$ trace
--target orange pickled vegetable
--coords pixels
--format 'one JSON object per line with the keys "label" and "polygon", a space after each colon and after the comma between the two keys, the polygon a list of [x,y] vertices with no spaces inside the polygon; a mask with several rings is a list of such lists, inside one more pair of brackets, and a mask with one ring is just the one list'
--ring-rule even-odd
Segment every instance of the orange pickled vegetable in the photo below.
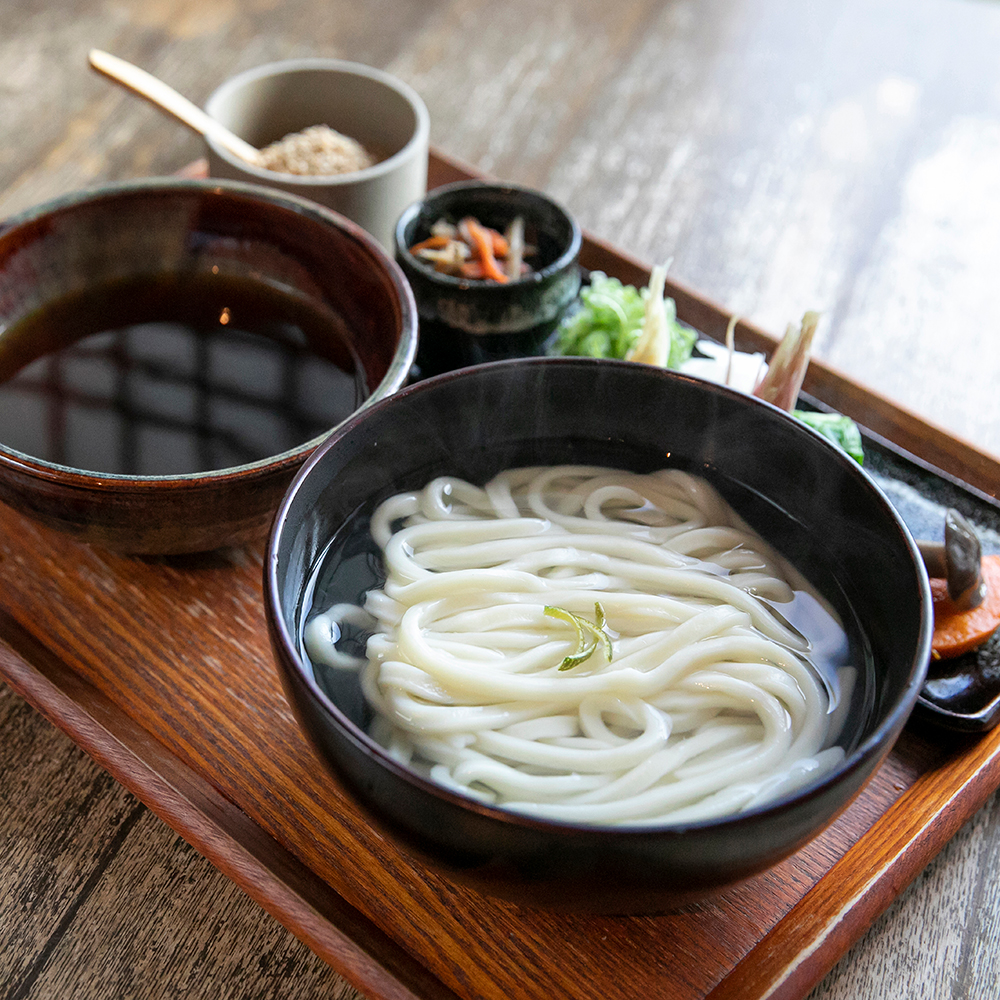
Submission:
{"label": "orange pickled vegetable", "polygon": [[932,641],[932,652],[935,659],[954,658],[972,650],[985,643],[1000,625],[1000,555],[983,556],[981,567],[986,587],[985,599],[977,608],[963,611],[955,607],[948,596],[946,579],[932,578],[930,582],[933,600],[934,620],[934,631]]}
{"label": "orange pickled vegetable", "polygon": [[422,249],[443,249],[447,247],[450,241],[447,236],[432,236],[415,244],[409,248],[411,253],[415,253]]}
{"label": "orange pickled vegetable", "polygon": [[410,246],[410,252],[435,268],[438,272],[469,279],[505,283],[531,271],[530,265],[523,261],[523,256],[533,253],[536,248],[523,246],[523,221],[519,218],[512,223],[512,231],[518,233],[515,246],[508,236],[479,222],[475,217],[467,216],[455,226],[442,217],[432,228],[432,235]]}
{"label": "orange pickled vegetable", "polygon": [[478,260],[470,260],[460,265],[459,271],[461,276],[476,280],[482,280],[488,277],[485,272],[482,263]]}
{"label": "orange pickled vegetable", "polygon": [[473,249],[474,255],[481,263],[485,277],[500,283],[505,283],[509,280],[507,276],[498,265],[494,253],[493,241],[487,228],[482,225],[473,217],[469,216],[464,219],[460,227],[466,230],[473,243]]}

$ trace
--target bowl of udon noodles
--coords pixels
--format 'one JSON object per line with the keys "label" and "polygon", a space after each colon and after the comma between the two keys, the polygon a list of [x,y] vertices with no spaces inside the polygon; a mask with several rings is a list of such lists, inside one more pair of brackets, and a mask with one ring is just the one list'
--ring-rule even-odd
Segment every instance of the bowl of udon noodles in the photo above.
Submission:
{"label": "bowl of udon noodles", "polygon": [[595,912],[657,912],[717,893],[774,865],[814,838],[851,802],[890,750],[910,714],[925,676],[931,630],[929,583],[913,541],[887,499],[853,460],[785,412],[734,390],[648,365],[579,358],[530,358],[475,366],[419,382],[346,421],[300,471],[277,513],[266,556],[264,591],[271,640],[286,694],[320,759],[378,829],[453,881],[524,905]]}

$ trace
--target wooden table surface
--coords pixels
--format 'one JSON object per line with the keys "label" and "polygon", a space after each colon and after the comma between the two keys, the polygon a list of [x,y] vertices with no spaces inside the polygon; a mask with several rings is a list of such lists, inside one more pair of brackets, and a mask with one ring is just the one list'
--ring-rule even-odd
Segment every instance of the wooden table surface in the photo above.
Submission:
{"label": "wooden table surface", "polygon": [[[498,177],[544,189],[562,201],[587,229],[650,263],[672,259],[672,275],[776,334],[810,307],[824,312],[817,352],[845,373],[993,454],[1000,454],[998,289],[1000,285],[1000,6],[995,0],[557,0],[553,2],[450,0],[4,0],[0,32],[0,218],[58,194],[104,180],[172,172],[202,154],[200,140],[87,69],[87,49],[99,47],[141,64],[200,103],[227,75],[275,59],[308,55],[346,57],[391,71],[416,87],[429,106],[433,144]],[[6,687],[0,684],[0,998],[225,997],[357,997],[357,993]],[[811,999],[995,997],[1000,976],[1000,802],[995,795],[817,988]],[[9,567],[0,567],[0,586],[18,586]]]}

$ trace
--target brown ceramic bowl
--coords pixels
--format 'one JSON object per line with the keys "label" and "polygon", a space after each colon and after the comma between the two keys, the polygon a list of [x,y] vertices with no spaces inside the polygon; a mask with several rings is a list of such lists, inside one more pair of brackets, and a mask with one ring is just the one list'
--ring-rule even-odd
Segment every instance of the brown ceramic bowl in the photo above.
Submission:
{"label": "brown ceramic bowl", "polygon": [[[396,265],[368,234],[332,211],[291,195],[233,182],[158,179],[115,185],[67,195],[0,224],[0,383],[0,501],[78,538],[128,553],[166,554],[202,551],[261,537],[294,473],[330,430],[353,411],[395,392],[406,380],[416,349],[416,312],[409,286]],[[223,281],[233,303],[232,326],[212,332],[213,341],[183,341],[179,317],[189,302],[201,302],[189,289]],[[159,296],[146,319],[168,320],[175,325],[143,326],[140,341],[135,326],[153,287]],[[336,408],[324,403],[331,377],[350,383]],[[80,338],[93,329],[116,332],[112,347]],[[90,302],[92,327],[77,328],[78,302]],[[229,297],[214,302],[219,325],[230,321]],[[74,344],[72,359],[54,351],[52,339]],[[87,380],[98,355],[103,374]],[[89,298],[95,289],[105,289],[100,301]]]}
{"label": "brown ceramic bowl", "polygon": [[[785,412],[732,389],[647,365],[580,358],[531,358],[476,366],[419,382],[349,420],[333,434],[298,475],[275,518],[264,571],[268,624],[286,692],[319,756],[377,825],[450,878],[527,905],[611,912],[657,911],[705,896],[776,864],[819,833],[851,801],[889,751],[912,710],[926,675],[931,631],[931,592],[915,544],[891,504],[853,459]],[[419,489],[437,474],[456,475],[481,484],[506,467],[557,463],[606,465],[644,472],[672,465],[708,478],[749,524],[796,565],[841,614],[859,675],[847,711],[854,731],[840,764],[813,784],[735,815],[672,825],[591,825],[534,818],[481,803],[424,778],[392,756],[367,733],[372,715],[353,672],[318,668],[305,656],[301,633],[314,600],[330,583],[316,574],[336,533],[376,502],[403,489]],[[346,584],[364,588],[363,566],[378,565],[377,549],[351,538]]]}

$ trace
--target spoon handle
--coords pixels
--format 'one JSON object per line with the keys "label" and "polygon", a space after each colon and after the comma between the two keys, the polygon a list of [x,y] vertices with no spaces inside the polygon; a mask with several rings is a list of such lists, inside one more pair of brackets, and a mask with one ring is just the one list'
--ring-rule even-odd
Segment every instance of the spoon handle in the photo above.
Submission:
{"label": "spoon handle", "polygon": [[95,69],[128,88],[170,114],[201,135],[211,138],[237,156],[252,164],[260,162],[258,150],[234,134],[168,85],[140,68],[120,58],[94,48],[89,54],[89,61]]}

